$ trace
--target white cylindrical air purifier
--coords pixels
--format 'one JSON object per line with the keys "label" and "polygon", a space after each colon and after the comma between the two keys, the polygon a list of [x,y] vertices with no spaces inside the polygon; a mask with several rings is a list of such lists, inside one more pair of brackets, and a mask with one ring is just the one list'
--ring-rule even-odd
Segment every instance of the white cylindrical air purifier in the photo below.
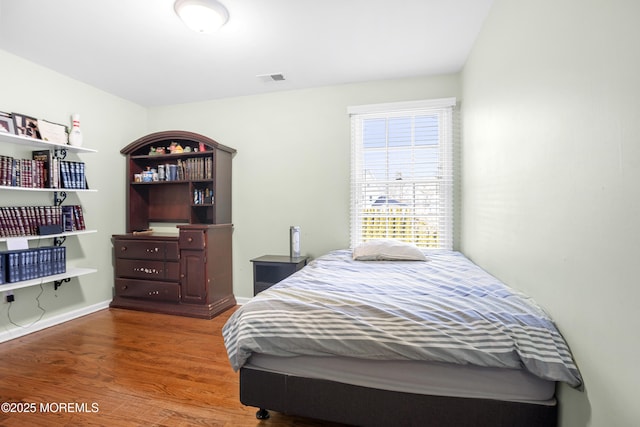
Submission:
{"label": "white cylindrical air purifier", "polygon": [[290,226],[290,257],[298,257],[301,255],[300,248],[300,226]]}

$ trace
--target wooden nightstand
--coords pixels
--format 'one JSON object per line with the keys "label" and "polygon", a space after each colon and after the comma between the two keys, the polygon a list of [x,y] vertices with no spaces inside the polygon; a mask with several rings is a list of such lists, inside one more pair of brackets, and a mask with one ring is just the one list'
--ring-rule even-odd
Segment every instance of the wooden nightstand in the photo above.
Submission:
{"label": "wooden nightstand", "polygon": [[250,260],[253,264],[254,282],[254,295],[268,288],[294,273],[302,268],[307,264],[308,256],[295,257],[274,255],[266,255]]}

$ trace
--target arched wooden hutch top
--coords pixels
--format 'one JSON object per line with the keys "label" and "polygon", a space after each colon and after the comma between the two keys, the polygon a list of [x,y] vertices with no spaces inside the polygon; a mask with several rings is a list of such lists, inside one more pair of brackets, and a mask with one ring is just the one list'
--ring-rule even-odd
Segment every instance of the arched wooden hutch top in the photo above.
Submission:
{"label": "arched wooden hutch top", "polygon": [[141,155],[148,154],[148,147],[156,147],[169,141],[174,141],[184,143],[195,144],[196,148],[201,143],[212,149],[218,149],[232,154],[237,153],[235,149],[225,146],[206,136],[192,132],[180,130],[169,130],[148,134],[138,139],[129,144],[120,151],[123,155]]}
{"label": "arched wooden hutch top", "polygon": [[[149,134],[134,141],[122,149],[121,153],[127,157],[127,232],[149,229],[152,222],[184,224],[220,224],[231,223],[231,160],[236,150],[198,133],[180,130],[168,130]],[[144,171],[158,170],[166,168],[165,176],[169,178],[169,166],[178,172],[170,180],[161,178],[153,181],[139,180]],[[168,149],[173,142],[184,150],[180,153],[168,153]]]}

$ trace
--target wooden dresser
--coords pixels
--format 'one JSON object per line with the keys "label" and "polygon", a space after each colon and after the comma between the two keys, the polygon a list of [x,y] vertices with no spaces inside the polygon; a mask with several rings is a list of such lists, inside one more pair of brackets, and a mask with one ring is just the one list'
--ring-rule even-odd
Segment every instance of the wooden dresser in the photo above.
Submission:
{"label": "wooden dresser", "polygon": [[179,236],[165,235],[135,236],[131,234],[113,235],[113,241],[115,264],[115,294],[110,307],[133,309],[209,319],[236,304],[232,287],[232,270],[231,243],[232,227],[229,223],[220,225],[191,225],[179,226]]}
{"label": "wooden dresser", "polygon": [[[202,135],[185,131],[163,131],[139,138],[120,151],[127,157],[127,233],[112,235],[115,273],[114,294],[110,307],[123,308],[203,318],[211,318],[236,304],[232,285],[231,160],[236,151]],[[176,234],[145,232],[153,222],[175,224]]]}

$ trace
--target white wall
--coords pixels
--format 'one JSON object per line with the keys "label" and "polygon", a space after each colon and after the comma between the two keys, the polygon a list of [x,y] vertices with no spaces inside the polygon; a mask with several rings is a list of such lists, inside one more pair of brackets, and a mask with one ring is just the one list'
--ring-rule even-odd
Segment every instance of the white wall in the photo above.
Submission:
{"label": "white wall", "polygon": [[461,247],[472,259],[508,283],[531,295],[550,312],[571,346],[586,383],[585,393],[561,386],[561,426],[638,426],[640,410],[636,397],[639,376],[640,331],[640,189],[640,49],[639,2],[618,0],[596,1],[554,1],[496,0],[463,73],[463,223]]}
{"label": "white wall", "polygon": [[[41,321],[35,322],[41,314],[36,298],[41,291],[39,285],[14,291],[16,299],[10,309],[4,298],[0,302],[0,341],[35,330],[60,318],[66,318],[98,306],[106,306],[112,297],[113,277],[110,234],[123,232],[125,228],[124,208],[125,164],[119,149],[146,131],[146,109],[14,56],[4,51],[0,51],[0,77],[3,83],[0,100],[0,111],[15,112],[63,124],[70,125],[70,115],[75,112],[81,114],[81,127],[84,137],[84,146],[98,150],[96,154],[69,154],[69,158],[84,161],[87,166],[87,177],[90,187],[98,189],[98,193],[70,194],[64,204],[82,204],[88,229],[98,229],[97,233],[79,237],[68,237],[66,244],[69,265],[98,268],[98,273],[74,279],[54,291],[52,282],[45,284],[38,303],[47,311]],[[0,190],[0,206],[47,205],[53,202],[53,194]],[[19,147],[3,144],[0,153],[20,158],[30,157],[30,147],[26,152]],[[10,323],[9,316],[15,323],[26,327],[19,327]],[[45,239],[42,244],[52,244],[51,239]],[[0,249],[5,249],[4,243],[0,243]]]}
{"label": "white wall", "polygon": [[315,257],[333,249],[349,246],[350,123],[346,108],[351,105],[459,96],[459,75],[437,77],[408,79],[325,87],[307,90],[287,91],[263,95],[232,98],[206,102],[151,109],[149,115],[149,132],[171,129],[183,129],[201,133],[238,150],[233,160],[234,287],[236,297],[253,296],[251,259],[266,254],[289,254],[289,225],[301,225],[301,247],[303,253]]}

